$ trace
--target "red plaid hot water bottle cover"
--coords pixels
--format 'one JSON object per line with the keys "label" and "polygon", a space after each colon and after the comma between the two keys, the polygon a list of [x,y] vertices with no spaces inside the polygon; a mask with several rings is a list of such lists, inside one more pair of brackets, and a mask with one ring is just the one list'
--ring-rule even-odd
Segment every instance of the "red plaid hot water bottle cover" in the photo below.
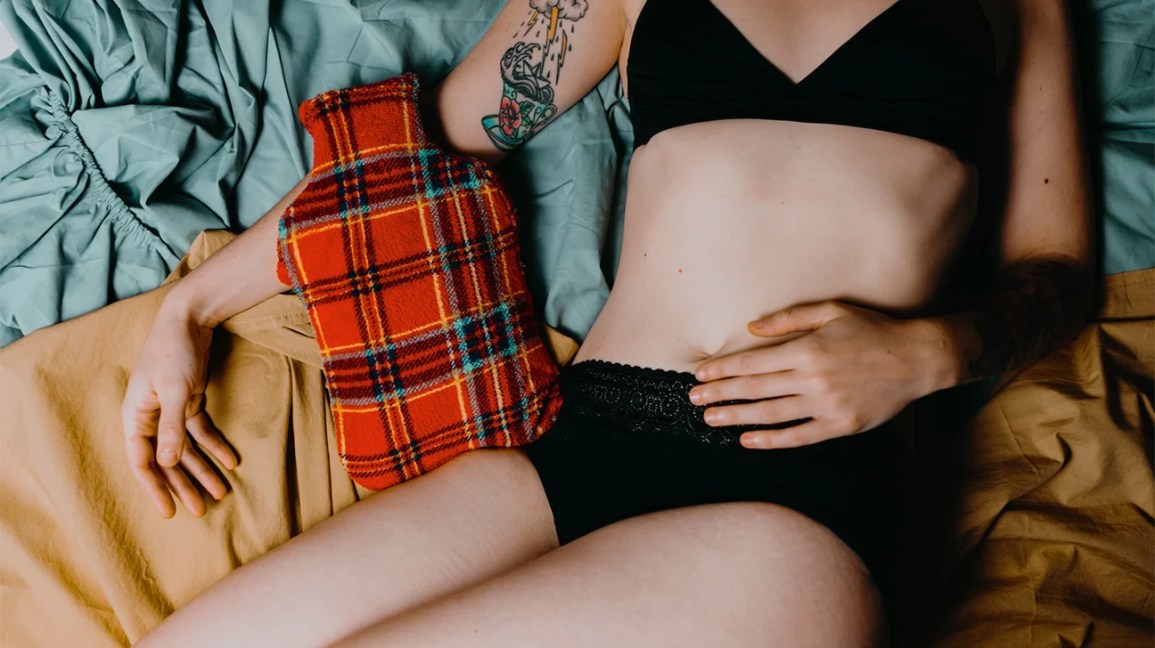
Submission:
{"label": "red plaid hot water bottle cover", "polygon": [[560,406],[555,365],[539,334],[520,256],[514,210],[493,172],[481,161],[447,152],[426,139],[419,118],[417,76],[407,74],[379,83],[324,93],[302,104],[299,116],[315,141],[314,165],[309,185],[286,210],[280,223],[278,276],[295,291],[309,311],[322,357],[340,455],[349,475],[364,487],[379,489],[416,477],[473,448],[525,446],[550,428]]}

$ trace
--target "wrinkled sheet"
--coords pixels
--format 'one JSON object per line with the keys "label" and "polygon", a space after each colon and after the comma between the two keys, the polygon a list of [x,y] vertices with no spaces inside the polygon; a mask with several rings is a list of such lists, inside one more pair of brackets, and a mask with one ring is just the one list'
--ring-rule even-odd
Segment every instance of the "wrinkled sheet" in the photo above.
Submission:
{"label": "wrinkled sheet", "polygon": [[[1149,648],[1155,644],[1155,482],[1152,469],[1155,435],[1155,269],[1108,276],[1098,317],[1069,345],[1023,372],[1003,388],[957,433],[934,465],[944,473],[945,569],[935,611],[934,648],[1076,647]],[[927,520],[933,509],[920,512]]]}
{"label": "wrinkled sheet", "polygon": [[1089,137],[1093,177],[1097,184],[1098,210],[1102,223],[1101,271],[1105,274],[1155,267],[1155,0],[1082,0],[1073,4],[1074,27],[1080,38],[1080,73],[1085,89],[1084,111]]}
{"label": "wrinkled sheet", "polygon": [[[231,492],[198,520],[181,509],[173,519],[164,521],[132,476],[126,460],[118,411],[128,374],[166,289],[161,288],[25,337],[0,351],[0,463],[0,645],[7,647],[72,646],[91,648],[127,645],[223,575],[357,501],[362,494],[347,477],[337,453],[318,354],[306,311],[295,297],[282,294],[229,320],[214,334],[206,410],[241,459],[236,472],[222,472]],[[233,237],[217,231],[198,239],[178,276]]]}
{"label": "wrinkled sheet", "polygon": [[[296,118],[296,105],[320,91],[379,80],[408,69],[419,73],[427,87],[434,84],[475,44],[503,4],[503,0],[425,0],[232,2],[180,0],[4,0],[0,15],[20,49],[0,67],[0,346],[40,328],[158,286],[202,230],[225,228],[239,231],[257,220],[310,166],[311,146]],[[577,337],[584,336],[608,293],[606,274],[612,275],[621,210],[631,130],[615,72],[552,126],[502,165],[526,226],[522,235],[532,288],[545,321]]]}

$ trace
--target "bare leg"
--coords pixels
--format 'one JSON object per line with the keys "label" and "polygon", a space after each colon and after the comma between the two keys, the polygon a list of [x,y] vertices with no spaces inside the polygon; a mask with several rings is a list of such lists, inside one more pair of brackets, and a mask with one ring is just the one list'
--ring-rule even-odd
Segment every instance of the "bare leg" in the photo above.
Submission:
{"label": "bare leg", "polygon": [[882,626],[879,597],[858,557],[831,532],[794,511],[763,503],[731,503],[684,508],[641,516],[606,527],[501,576],[386,621],[341,645],[404,646],[730,646],[851,647],[879,645]]}
{"label": "bare leg", "polygon": [[215,646],[316,646],[339,639],[379,620],[487,579],[543,554],[558,546],[550,509],[533,466],[520,450],[489,449],[468,453],[415,480],[394,487],[352,507],[230,575],[175,614],[138,645]]}

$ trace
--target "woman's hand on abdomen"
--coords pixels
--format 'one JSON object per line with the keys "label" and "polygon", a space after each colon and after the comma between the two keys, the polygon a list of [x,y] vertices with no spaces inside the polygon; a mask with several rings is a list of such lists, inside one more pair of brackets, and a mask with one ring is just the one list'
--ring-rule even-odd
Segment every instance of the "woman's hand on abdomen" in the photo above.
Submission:
{"label": "woman's hand on abdomen", "polygon": [[752,402],[710,407],[705,412],[706,422],[714,426],[779,424],[794,421],[806,421],[785,429],[745,432],[740,441],[747,448],[766,449],[802,446],[870,430],[893,418],[909,403],[950,383],[948,360],[941,333],[931,320],[893,318],[878,312],[838,302],[827,302],[790,307],[748,324],[750,333],[771,340],[767,345],[709,359],[699,366],[694,374],[702,383],[691,390],[691,401],[701,406],[735,399]]}

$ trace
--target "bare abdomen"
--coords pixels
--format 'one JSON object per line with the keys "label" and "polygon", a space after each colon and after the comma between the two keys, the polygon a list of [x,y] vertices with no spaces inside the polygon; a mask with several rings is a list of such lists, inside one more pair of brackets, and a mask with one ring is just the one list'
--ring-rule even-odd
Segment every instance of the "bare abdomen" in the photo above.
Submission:
{"label": "bare abdomen", "polygon": [[660,133],[636,153],[631,166],[622,253],[611,296],[579,352],[577,360],[596,358],[667,369],[690,370],[707,357],[755,346],[763,341],[746,332],[746,322],[790,305],[836,298],[892,312],[915,312],[933,298],[972,218],[977,182],[973,169],[939,146],[908,137],[851,127],[756,120],[731,120],[686,126]]}

